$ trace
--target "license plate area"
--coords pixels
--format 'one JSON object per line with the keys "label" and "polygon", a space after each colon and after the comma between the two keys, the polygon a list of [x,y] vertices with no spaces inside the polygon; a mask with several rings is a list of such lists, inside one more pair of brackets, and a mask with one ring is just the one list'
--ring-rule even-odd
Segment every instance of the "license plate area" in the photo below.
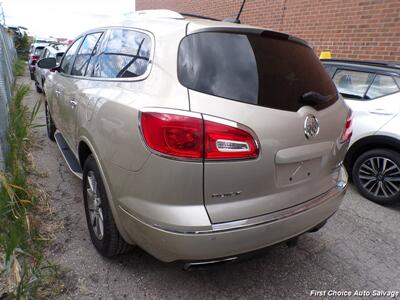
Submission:
{"label": "license plate area", "polygon": [[317,158],[285,164],[276,164],[276,177],[277,185],[281,187],[284,186],[296,184],[302,182],[309,180],[318,176],[321,169],[321,157]]}

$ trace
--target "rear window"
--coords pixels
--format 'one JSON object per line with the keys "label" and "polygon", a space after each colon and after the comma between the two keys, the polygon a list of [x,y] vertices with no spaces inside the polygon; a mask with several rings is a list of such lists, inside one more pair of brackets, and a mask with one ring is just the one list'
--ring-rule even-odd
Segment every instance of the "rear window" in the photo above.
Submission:
{"label": "rear window", "polygon": [[329,76],[311,48],[296,42],[264,35],[217,32],[202,32],[190,35],[184,38],[180,45],[178,59],[178,76],[181,83],[188,88],[204,93],[233,100],[280,110],[296,111],[303,106],[302,95],[312,91],[324,96],[325,100],[313,106],[317,109],[322,109],[337,101],[337,94],[335,86]]}

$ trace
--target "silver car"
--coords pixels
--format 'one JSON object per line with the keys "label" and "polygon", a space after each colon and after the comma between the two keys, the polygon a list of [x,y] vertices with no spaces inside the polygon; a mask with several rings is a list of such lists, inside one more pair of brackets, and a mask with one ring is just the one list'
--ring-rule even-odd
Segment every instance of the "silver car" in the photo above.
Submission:
{"label": "silver car", "polygon": [[[49,137],[56,140],[71,170],[82,179],[84,203],[90,235],[93,243],[102,255],[111,256],[124,252],[132,245],[137,245],[162,261],[186,261],[186,268],[235,260],[242,254],[297,237],[304,233],[317,230],[339,209],[346,189],[347,176],[342,164],[351,135],[351,114],[319,60],[306,42],[290,35],[250,26],[184,17],[172,11],[144,11],[125,21],[89,31],[78,37],[66,52],[58,70],[48,77],[45,87],[47,98],[47,125]],[[39,67],[54,68],[56,63],[54,58],[40,60]]]}
{"label": "silver car", "polygon": [[[65,45],[55,44],[50,44],[44,48],[39,58],[39,60],[46,58],[52,57],[56,59],[57,66],[59,64],[65,51],[67,47]],[[44,89],[44,84],[48,76],[52,70],[41,68],[37,65],[34,72],[34,78],[35,82],[36,90],[38,93],[42,93]]]}
{"label": "silver car", "polygon": [[346,154],[345,163],[354,183],[362,195],[371,200],[380,204],[388,204],[400,202],[400,64],[395,62],[373,61],[336,60],[324,60],[323,64],[331,75],[338,89],[353,112],[355,126],[348,153]]}

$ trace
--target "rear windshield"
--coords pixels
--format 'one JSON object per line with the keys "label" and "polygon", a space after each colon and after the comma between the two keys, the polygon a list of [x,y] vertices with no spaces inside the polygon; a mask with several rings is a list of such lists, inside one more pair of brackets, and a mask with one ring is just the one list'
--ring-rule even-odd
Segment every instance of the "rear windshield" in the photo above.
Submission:
{"label": "rear windshield", "polygon": [[302,101],[302,96],[309,92],[315,92],[321,95],[324,100],[317,101],[312,105],[317,109],[322,109],[337,101],[337,92],[334,84],[311,48],[297,42],[266,35],[217,32],[202,32],[189,35],[183,39],[180,45],[178,59],[178,76],[181,83],[189,89],[216,96],[247,103],[281,110],[296,111],[305,104]]}

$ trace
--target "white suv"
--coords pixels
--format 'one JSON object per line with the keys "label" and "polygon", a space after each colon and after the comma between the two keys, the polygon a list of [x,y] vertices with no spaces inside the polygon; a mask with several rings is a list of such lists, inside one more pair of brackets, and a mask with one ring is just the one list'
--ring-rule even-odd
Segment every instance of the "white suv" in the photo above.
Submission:
{"label": "white suv", "polygon": [[383,204],[389,204],[400,200],[400,67],[400,63],[388,62],[368,62],[337,60],[324,60],[323,63],[346,102],[353,112],[354,123],[353,128],[353,134],[345,163],[352,177],[354,183],[362,195],[375,202]]}

